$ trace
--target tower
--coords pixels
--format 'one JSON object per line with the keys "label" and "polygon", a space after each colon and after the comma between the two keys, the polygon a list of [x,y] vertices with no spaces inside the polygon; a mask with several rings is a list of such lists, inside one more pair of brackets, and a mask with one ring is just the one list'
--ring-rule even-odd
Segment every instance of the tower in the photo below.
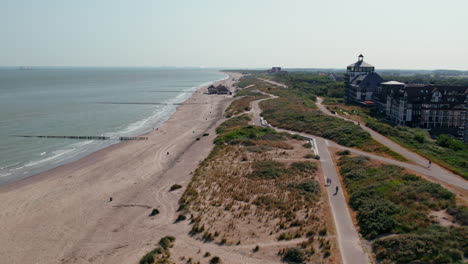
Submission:
{"label": "tower", "polygon": [[383,80],[375,71],[375,67],[369,64],[364,61],[364,57],[361,53],[358,57],[358,61],[352,64],[347,66],[345,77],[345,83],[346,87],[345,96],[345,101],[348,103],[361,103],[364,101],[368,101],[372,99],[373,92],[375,92],[377,88]]}

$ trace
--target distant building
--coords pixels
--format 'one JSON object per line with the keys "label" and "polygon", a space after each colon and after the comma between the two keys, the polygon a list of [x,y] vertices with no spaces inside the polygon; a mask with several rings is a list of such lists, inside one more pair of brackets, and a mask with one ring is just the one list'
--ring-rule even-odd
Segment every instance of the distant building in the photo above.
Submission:
{"label": "distant building", "polygon": [[226,87],[222,85],[218,85],[216,88],[214,85],[210,85],[208,88],[208,94],[231,94],[230,90]]}
{"label": "distant building", "polygon": [[214,85],[210,85],[208,88],[208,93],[211,94],[217,94],[217,89]]}
{"label": "distant building", "polygon": [[382,83],[377,92],[378,96],[375,97],[380,110],[385,113],[386,118],[390,121],[396,124],[427,129],[436,134],[450,134],[467,142],[468,136],[466,133],[468,101],[468,86],[427,85],[419,84],[407,84],[394,81],[390,81]]}
{"label": "distant building", "polygon": [[348,103],[354,103],[367,104],[372,103],[373,95],[376,91],[383,79],[380,75],[375,72],[375,67],[363,61],[364,56],[362,54],[358,56],[358,61],[348,66],[345,77],[345,101]]}
{"label": "distant building", "polygon": [[217,94],[229,94],[230,92],[230,90],[226,87],[222,85],[220,85],[216,88],[218,89]]}
{"label": "distant building", "polygon": [[282,68],[280,67],[272,67],[271,69],[266,72],[271,73],[273,73],[274,74],[282,72]]}

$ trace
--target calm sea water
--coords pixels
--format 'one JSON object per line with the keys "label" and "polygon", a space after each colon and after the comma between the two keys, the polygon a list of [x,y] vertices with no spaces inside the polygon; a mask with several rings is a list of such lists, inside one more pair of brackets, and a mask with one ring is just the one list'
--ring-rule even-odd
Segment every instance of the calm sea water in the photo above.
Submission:
{"label": "calm sea water", "polygon": [[[118,141],[34,138],[17,137],[18,135],[37,136],[107,136],[112,137],[140,135],[159,126],[175,112],[177,106],[172,103],[180,103],[190,97],[192,92],[200,87],[225,78],[225,74],[213,70],[201,69],[175,69],[137,68],[125,69],[85,68],[39,69],[25,70],[2,68],[0,72],[0,183],[14,181],[74,160]],[[159,105],[150,103],[164,103]]]}

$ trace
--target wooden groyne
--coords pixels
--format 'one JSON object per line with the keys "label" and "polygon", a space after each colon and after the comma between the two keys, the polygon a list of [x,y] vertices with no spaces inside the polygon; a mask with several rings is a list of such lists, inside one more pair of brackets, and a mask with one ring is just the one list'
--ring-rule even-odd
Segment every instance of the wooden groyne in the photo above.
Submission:
{"label": "wooden groyne", "polygon": [[103,104],[122,105],[194,105],[205,104],[209,104],[207,103],[165,103],[147,102],[96,102],[96,104]]}
{"label": "wooden groyne", "polygon": [[97,136],[62,136],[42,135],[14,135],[14,137],[31,138],[38,138],[59,139],[66,139],[87,140],[118,140],[122,141],[135,140],[148,140],[148,137],[117,137]]}

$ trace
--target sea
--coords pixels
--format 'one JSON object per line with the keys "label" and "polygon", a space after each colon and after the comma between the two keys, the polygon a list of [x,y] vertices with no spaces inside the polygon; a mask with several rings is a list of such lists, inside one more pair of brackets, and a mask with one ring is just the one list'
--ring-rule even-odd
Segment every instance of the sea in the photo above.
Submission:
{"label": "sea", "polygon": [[[157,128],[175,112],[177,105],[189,98],[193,92],[202,87],[226,78],[227,75],[214,69],[128,68],[0,68],[0,184],[16,181],[70,162],[110,145],[120,142],[119,137],[135,137]],[[106,137],[108,140],[96,140],[92,137]],[[68,137],[91,137],[91,139],[73,138]]]}

